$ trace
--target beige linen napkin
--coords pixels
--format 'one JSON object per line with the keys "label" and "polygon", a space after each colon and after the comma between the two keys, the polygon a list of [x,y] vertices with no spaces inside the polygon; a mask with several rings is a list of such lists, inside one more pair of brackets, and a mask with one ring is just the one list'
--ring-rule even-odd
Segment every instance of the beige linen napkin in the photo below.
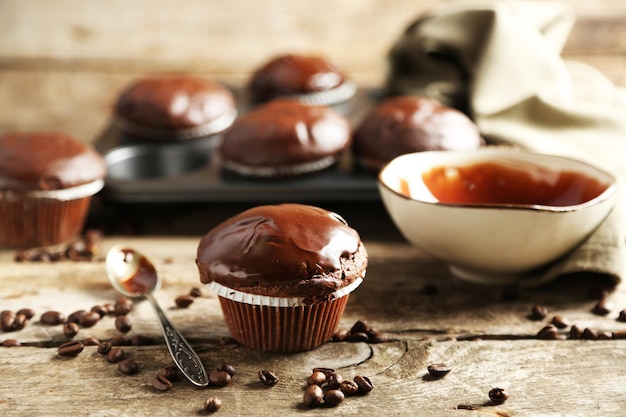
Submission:
{"label": "beige linen napkin", "polygon": [[[584,64],[564,61],[560,55],[575,20],[574,13],[567,5],[551,1],[462,0],[443,3],[409,25],[390,50],[386,89],[388,94],[412,94],[433,97],[448,105],[464,110],[474,119],[483,134],[488,138],[539,152],[565,155],[583,159],[611,171],[623,182],[626,177],[626,90],[615,86],[597,70]],[[585,243],[571,254],[524,281],[524,285],[539,285],[570,274],[587,274],[591,277],[606,276],[616,285],[624,274],[624,246],[626,234],[624,204],[621,200],[611,215]]]}

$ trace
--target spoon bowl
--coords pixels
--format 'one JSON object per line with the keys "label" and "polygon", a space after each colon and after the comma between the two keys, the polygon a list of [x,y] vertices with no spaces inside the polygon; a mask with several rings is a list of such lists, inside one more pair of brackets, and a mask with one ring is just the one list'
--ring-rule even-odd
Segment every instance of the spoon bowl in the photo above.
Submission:
{"label": "spoon bowl", "polygon": [[110,248],[105,261],[107,275],[113,287],[119,292],[127,297],[136,298],[141,297],[148,300],[157,315],[170,355],[179,369],[191,383],[199,387],[206,387],[209,382],[207,374],[199,358],[189,344],[168,319],[152,294],[160,288],[162,281],[151,261],[141,253],[131,248],[121,245]]}

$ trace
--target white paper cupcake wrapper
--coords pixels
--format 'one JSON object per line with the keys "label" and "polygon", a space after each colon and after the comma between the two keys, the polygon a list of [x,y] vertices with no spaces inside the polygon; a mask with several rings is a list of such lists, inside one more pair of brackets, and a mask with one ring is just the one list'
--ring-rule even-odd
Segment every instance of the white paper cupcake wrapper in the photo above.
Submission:
{"label": "white paper cupcake wrapper", "polygon": [[[92,182],[78,186],[59,190],[41,190],[29,191],[22,193],[32,198],[45,198],[63,201],[73,200],[94,195],[102,189],[104,185],[104,179],[99,179]],[[0,198],[6,199],[10,201],[16,198],[21,198],[20,192],[11,190],[0,191]]]}
{"label": "white paper cupcake wrapper", "polygon": [[350,81],[346,81],[338,86],[330,90],[312,93],[294,95],[292,97],[307,105],[332,105],[346,101],[352,98],[356,93],[357,88],[356,83]]}
{"label": "white paper cupcake wrapper", "polygon": [[238,114],[236,110],[231,111],[233,112],[226,113],[216,119],[201,125],[195,127],[183,129],[162,129],[150,127],[138,124],[120,116],[115,117],[114,122],[120,129],[134,135],[150,139],[161,140],[182,140],[193,139],[211,135],[222,132],[232,125]]}
{"label": "white paper cupcake wrapper", "polygon": [[299,175],[320,171],[333,165],[336,161],[336,157],[332,156],[329,156],[313,162],[295,165],[289,165],[269,167],[265,166],[250,166],[227,160],[223,160],[223,167],[242,176],[260,178],[268,178],[284,176]]}
{"label": "white paper cupcake wrapper", "polygon": [[[251,294],[226,287],[214,281],[204,285],[218,296],[237,302],[255,305],[275,307],[292,307],[305,305],[304,301],[304,297],[277,297]],[[334,299],[340,298],[352,292],[363,282],[364,272],[362,277],[355,279],[355,281],[348,285],[332,293],[331,296]]]}

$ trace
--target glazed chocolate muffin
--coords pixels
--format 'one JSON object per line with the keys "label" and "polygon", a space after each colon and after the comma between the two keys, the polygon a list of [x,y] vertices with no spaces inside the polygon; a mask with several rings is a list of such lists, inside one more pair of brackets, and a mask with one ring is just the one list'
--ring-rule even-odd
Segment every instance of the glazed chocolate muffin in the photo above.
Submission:
{"label": "glazed chocolate muffin", "polygon": [[403,154],[423,151],[438,150],[470,150],[485,145],[476,125],[463,113],[453,108],[445,106],[432,99],[412,96],[398,96],[383,100],[366,115],[354,131],[352,150],[358,163],[366,167],[377,171],[394,158]]}
{"label": "glazed chocolate muffin", "polygon": [[329,340],[336,329],[349,295],[363,280],[367,266],[367,253],[357,232],[347,225],[346,221],[337,214],[317,207],[297,204],[283,204],[256,207],[243,212],[215,227],[199,242],[196,262],[202,283],[218,295],[227,325],[232,336],[242,344],[261,351],[290,352],[309,350]]}
{"label": "glazed chocolate muffin", "polygon": [[347,118],[327,106],[318,106],[306,105],[294,99],[276,99],[258,107],[238,118],[224,136],[219,152],[225,168],[240,175],[252,177],[284,177],[320,171],[333,165],[341,152],[349,148],[352,132],[350,123]]}
{"label": "glazed chocolate muffin", "polygon": [[295,98],[307,104],[330,105],[346,101],[354,96],[356,87],[337,66],[320,56],[308,55],[287,54],[278,56],[270,60],[256,70],[255,70],[249,83],[249,92],[251,101],[256,104],[264,102],[280,97],[290,97]]}
{"label": "glazed chocolate muffin", "polygon": [[230,90],[218,83],[190,76],[164,76],[137,80],[125,89],[119,96],[114,109],[115,122],[123,130],[133,135],[149,139],[168,140],[188,139],[212,135],[221,132],[231,125],[237,114],[234,95]]}
{"label": "glazed chocolate muffin", "polygon": [[106,173],[106,167],[102,156],[94,150],[92,146],[61,133],[34,132],[32,133],[10,133],[0,138],[0,220],[0,244],[19,247],[52,245],[68,241],[81,232],[92,198],[103,186]]}

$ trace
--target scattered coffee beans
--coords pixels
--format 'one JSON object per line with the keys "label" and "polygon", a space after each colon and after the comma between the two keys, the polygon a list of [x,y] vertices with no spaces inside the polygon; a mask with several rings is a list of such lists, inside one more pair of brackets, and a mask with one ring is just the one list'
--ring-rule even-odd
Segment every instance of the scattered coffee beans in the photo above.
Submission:
{"label": "scattered coffee beans", "polygon": [[212,413],[217,411],[221,408],[222,402],[219,398],[213,397],[206,399],[203,406],[203,407],[207,412]]}
{"label": "scattered coffee beans", "polygon": [[52,326],[61,324],[65,322],[65,316],[61,313],[57,311],[47,311],[42,314],[40,318],[41,323],[46,325],[50,325]]}
{"label": "scattered coffee beans", "polygon": [[59,356],[71,357],[75,357],[84,350],[84,345],[82,341],[71,341],[63,344],[59,346],[58,351]]}
{"label": "scattered coffee beans", "polygon": [[28,319],[25,315],[21,314],[16,314],[14,322],[12,328],[12,330],[16,331],[21,330],[25,327],[28,321]]}
{"label": "scattered coffee beans", "polygon": [[265,385],[269,386],[273,386],[277,384],[278,383],[278,379],[275,374],[270,371],[264,370],[259,370],[258,373],[258,377],[261,382]]}
{"label": "scattered coffee beans", "polygon": [[83,342],[85,346],[98,346],[100,342],[97,338],[93,337],[88,337],[84,339]]}
{"label": "scattered coffee beans", "polygon": [[617,320],[621,322],[626,322],[626,309],[624,309],[619,312],[619,314]]}
{"label": "scattered coffee beans", "polygon": [[314,371],[307,379],[307,385],[316,385],[320,386],[326,382],[326,375],[324,372],[318,371]]}
{"label": "scattered coffee beans", "polygon": [[231,377],[234,376],[236,371],[233,365],[229,364],[225,362],[222,362],[218,364],[217,369],[219,371],[224,371],[228,373]]}
{"label": "scattered coffee beans", "polygon": [[79,324],[82,317],[87,314],[87,310],[78,310],[76,311],[71,313],[67,318],[67,322],[71,322]]}
{"label": "scattered coffee beans", "polygon": [[124,350],[118,347],[112,347],[107,354],[107,358],[108,362],[113,363],[117,363],[119,362],[123,359],[124,355]]}
{"label": "scattered coffee beans", "polygon": [[381,332],[377,329],[371,326],[364,320],[358,320],[349,330],[341,329],[339,330],[332,336],[331,341],[336,342],[348,342],[381,343],[389,341],[390,339],[388,334]]}
{"label": "scattered coffee beans", "polygon": [[541,305],[534,305],[531,309],[529,316],[530,319],[538,321],[546,318],[548,314],[548,312],[547,308]]}
{"label": "scattered coffee beans", "polygon": [[99,343],[97,348],[97,352],[102,355],[106,355],[109,353],[112,348],[111,342],[109,341],[103,341]]}
{"label": "scattered coffee beans", "polygon": [[361,393],[368,393],[372,391],[374,387],[372,382],[369,378],[365,376],[358,375],[354,377],[354,382],[358,385],[360,394]]}
{"label": "scattered coffee beans", "polygon": [[66,337],[71,338],[75,337],[79,331],[79,327],[76,323],[72,322],[66,322],[63,327],[63,332]]}
{"label": "scattered coffee beans", "polygon": [[577,325],[572,325],[570,329],[569,336],[570,339],[582,339],[583,335],[583,329],[582,329]]}
{"label": "scattered coffee beans", "polygon": [[32,319],[35,315],[35,311],[32,309],[28,308],[24,308],[19,310],[18,310],[16,314],[19,315],[25,315],[28,320]]}
{"label": "scattered coffee beans", "polygon": [[197,287],[195,287],[191,289],[189,295],[195,298],[200,297],[202,296],[202,292],[201,288]]}
{"label": "scattered coffee beans", "polygon": [[79,318],[79,322],[80,326],[87,328],[92,327],[100,321],[100,315],[96,312],[91,311],[86,313]]}
{"label": "scattered coffee beans", "polygon": [[429,374],[433,377],[436,378],[442,378],[446,376],[451,370],[451,368],[449,365],[442,363],[435,363],[437,364],[432,364],[428,365],[427,369]]}
{"label": "scattered coffee beans", "polygon": [[108,314],[108,309],[103,306],[99,305],[96,305],[92,307],[90,311],[93,312],[97,313],[100,317],[101,318]]}
{"label": "scattered coffee beans", "polygon": [[194,302],[194,298],[190,295],[182,295],[177,297],[176,296],[175,303],[178,308],[187,308]]}
{"label": "scattered coffee beans", "polygon": [[173,385],[171,381],[165,376],[159,373],[160,374],[155,375],[153,379],[152,380],[152,386],[156,389],[160,391],[167,391],[173,387]]}
{"label": "scattered coffee beans", "polygon": [[597,315],[604,316],[608,315],[611,311],[612,309],[612,305],[608,299],[607,298],[603,298],[597,302],[594,306],[592,310],[593,313]]}
{"label": "scattered coffee beans", "polygon": [[2,329],[5,332],[9,332],[14,330],[13,326],[14,326],[16,315],[13,311],[8,310],[4,310],[0,312],[0,321]]}
{"label": "scattered coffee beans", "polygon": [[121,316],[116,316],[115,321],[115,328],[119,331],[123,333],[128,333],[132,328],[132,323],[128,316],[124,315],[119,315]]}
{"label": "scattered coffee beans", "polygon": [[355,395],[359,393],[359,387],[356,383],[356,382],[348,380],[345,380],[340,383],[339,389],[343,392],[345,396],[350,396]]}
{"label": "scattered coffee beans", "polygon": [[227,371],[223,371],[213,370],[209,375],[209,379],[210,385],[218,387],[223,387],[228,385],[231,381],[231,376]]}
{"label": "scattered coffee beans", "polygon": [[307,407],[312,408],[316,407],[321,404],[324,394],[322,388],[317,385],[309,385],[306,389],[303,396],[303,404]]}
{"label": "scattered coffee beans", "polygon": [[123,373],[128,375],[132,375],[136,374],[139,370],[139,366],[138,365],[134,360],[130,359],[125,359],[120,361],[118,365],[118,369]]}
{"label": "scattered coffee beans", "polygon": [[569,325],[569,321],[565,318],[560,315],[556,315],[552,318],[551,322],[553,325],[559,329],[564,329],[568,327]]}
{"label": "scattered coffee beans", "polygon": [[178,368],[174,365],[161,369],[158,374],[168,379],[168,381],[175,381],[179,379],[180,377],[180,372]]}
{"label": "scattered coffee beans", "polygon": [[509,397],[509,395],[503,388],[499,388],[495,387],[497,388],[492,388],[488,393],[489,398],[492,402],[497,403],[502,403],[506,401]]}
{"label": "scattered coffee beans", "polygon": [[116,301],[114,305],[114,310],[113,314],[117,316],[121,315],[125,315],[131,312],[133,307],[133,301],[129,298],[125,297],[121,297],[116,300]]}
{"label": "scattered coffee beans", "polygon": [[324,403],[330,406],[335,406],[343,402],[345,398],[344,394],[341,390],[337,389],[329,389],[324,393],[323,398]]}
{"label": "scattered coffee beans", "polygon": [[560,338],[560,336],[558,332],[558,329],[553,324],[549,324],[545,326],[537,333],[537,338],[544,340],[555,340]]}

